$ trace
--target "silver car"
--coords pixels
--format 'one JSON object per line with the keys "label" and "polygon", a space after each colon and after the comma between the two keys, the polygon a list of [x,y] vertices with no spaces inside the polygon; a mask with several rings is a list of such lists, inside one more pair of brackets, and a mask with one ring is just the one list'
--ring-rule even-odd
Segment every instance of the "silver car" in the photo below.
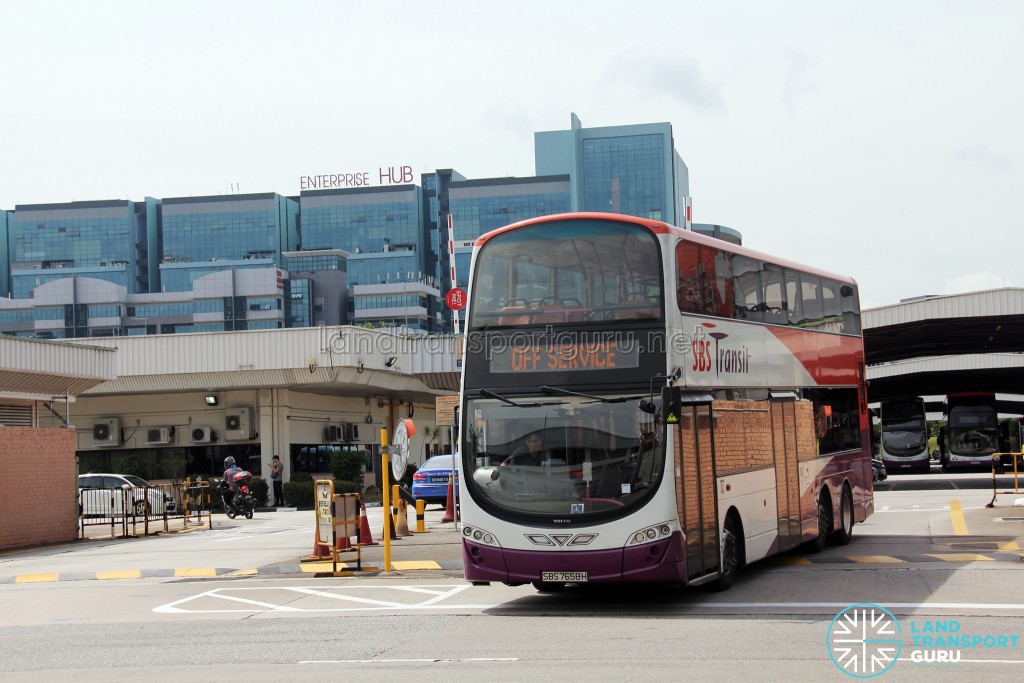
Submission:
{"label": "silver car", "polygon": [[176,509],[174,498],[160,488],[137,476],[105,473],[80,474],[78,483],[81,511],[85,517],[123,517],[127,506],[128,516],[161,516]]}

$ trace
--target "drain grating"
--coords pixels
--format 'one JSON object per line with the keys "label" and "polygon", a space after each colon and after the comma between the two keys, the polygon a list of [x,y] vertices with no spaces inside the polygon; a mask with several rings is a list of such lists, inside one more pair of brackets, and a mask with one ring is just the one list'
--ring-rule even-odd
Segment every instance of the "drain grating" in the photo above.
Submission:
{"label": "drain grating", "polygon": [[1024,517],[1004,517],[1003,516],[1002,521],[1024,521]]}

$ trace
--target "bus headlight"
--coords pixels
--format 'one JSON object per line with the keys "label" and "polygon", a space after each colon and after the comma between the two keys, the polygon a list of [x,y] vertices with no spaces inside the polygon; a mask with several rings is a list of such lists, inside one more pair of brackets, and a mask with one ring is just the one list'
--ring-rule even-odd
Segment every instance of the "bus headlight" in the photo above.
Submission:
{"label": "bus headlight", "polygon": [[471,540],[476,543],[497,547],[501,547],[494,535],[480,528],[463,525],[462,532],[465,540]]}
{"label": "bus headlight", "polygon": [[631,534],[626,542],[626,546],[637,545],[664,539],[672,535],[678,528],[678,523],[674,520],[650,526],[636,531]]}

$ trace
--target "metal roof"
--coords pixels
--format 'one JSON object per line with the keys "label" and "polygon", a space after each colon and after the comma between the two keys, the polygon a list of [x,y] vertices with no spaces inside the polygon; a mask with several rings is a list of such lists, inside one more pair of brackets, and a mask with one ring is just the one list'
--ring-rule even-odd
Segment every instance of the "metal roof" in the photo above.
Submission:
{"label": "metal roof", "polygon": [[116,354],[109,349],[98,346],[22,338],[0,335],[0,395],[9,398],[47,401],[57,399],[72,398],[116,377]]}

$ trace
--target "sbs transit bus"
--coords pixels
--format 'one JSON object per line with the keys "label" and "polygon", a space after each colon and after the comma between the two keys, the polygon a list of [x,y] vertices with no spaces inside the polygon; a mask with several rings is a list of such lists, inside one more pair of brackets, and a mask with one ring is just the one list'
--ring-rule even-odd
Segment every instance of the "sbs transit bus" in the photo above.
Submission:
{"label": "sbs transit bus", "polygon": [[540,590],[559,590],[567,584],[629,582],[732,585],[740,566],[805,544],[820,551],[828,539],[847,544],[854,526],[873,511],[869,424],[857,289],[854,280],[777,259],[654,220],[599,213],[571,213],[531,219],[489,232],[475,241],[472,259],[460,413],[460,493],[465,577],[472,583],[532,584]]}
{"label": "sbs transit bus", "polygon": [[930,471],[929,434],[924,400],[920,397],[903,397],[883,400],[879,408],[881,425],[880,442],[880,456],[888,473],[904,470]]}
{"label": "sbs transit bus", "polygon": [[947,472],[954,467],[976,467],[991,468],[993,453],[997,452],[999,441],[998,415],[995,403],[995,395],[991,393],[977,392],[964,392],[947,395],[943,409],[945,423],[940,434],[940,464],[943,472]]}

